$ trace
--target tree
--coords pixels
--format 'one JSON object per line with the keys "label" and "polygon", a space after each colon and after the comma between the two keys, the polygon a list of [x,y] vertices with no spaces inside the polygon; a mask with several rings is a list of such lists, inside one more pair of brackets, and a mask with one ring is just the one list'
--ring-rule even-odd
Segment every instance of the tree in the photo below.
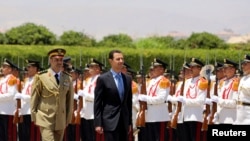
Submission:
{"label": "tree", "polygon": [[12,44],[29,45],[51,45],[55,44],[56,40],[56,36],[45,27],[36,25],[33,23],[26,23],[18,27],[15,27],[11,29],[5,33],[7,41],[7,44]]}
{"label": "tree", "polygon": [[98,43],[98,46],[116,47],[135,47],[133,43],[133,41],[131,37],[125,34],[119,34],[115,35],[109,35],[104,37],[103,40]]}
{"label": "tree", "polygon": [[5,44],[6,43],[6,39],[4,34],[2,33],[0,33],[0,44]]}
{"label": "tree", "polygon": [[76,32],[71,30],[69,31],[65,31],[60,37],[59,43],[63,45],[75,46],[76,45],[88,47],[95,46],[96,42],[95,39],[89,37],[85,34],[81,32]]}
{"label": "tree", "polygon": [[174,42],[176,42],[174,38],[170,36],[154,36],[150,37],[141,39],[136,42],[136,46],[140,48],[165,48],[163,49],[170,48],[175,48],[176,43]]}
{"label": "tree", "polygon": [[228,48],[228,47],[223,40],[218,37],[215,35],[205,32],[201,33],[193,33],[187,40],[187,46],[190,48],[197,48],[210,49],[214,49],[218,48],[223,49]]}

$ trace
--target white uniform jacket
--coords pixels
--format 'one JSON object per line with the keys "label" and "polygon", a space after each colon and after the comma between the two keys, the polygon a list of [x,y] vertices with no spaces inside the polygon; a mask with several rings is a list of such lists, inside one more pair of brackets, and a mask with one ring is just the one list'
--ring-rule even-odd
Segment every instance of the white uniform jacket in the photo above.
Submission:
{"label": "white uniform jacket", "polygon": [[157,122],[166,121],[170,121],[170,118],[168,110],[167,104],[166,104],[170,89],[170,81],[163,76],[160,76],[156,78],[150,80],[149,84],[147,87],[147,97],[148,95],[147,102],[146,121],[147,122]]}
{"label": "white uniform jacket", "polygon": [[97,75],[92,77],[88,79],[87,85],[84,87],[83,92],[83,98],[84,102],[82,103],[84,103],[83,107],[81,111],[81,117],[87,119],[94,119],[94,108],[93,110],[94,106],[94,90],[96,86],[96,82],[97,78],[101,75],[99,74]]}
{"label": "white uniform jacket", "polygon": [[15,100],[13,99],[15,94],[17,91],[17,81],[16,77],[11,74],[9,74],[9,75],[1,77],[0,82],[0,114],[5,115],[13,115],[13,111],[15,111],[16,107]]}
{"label": "white uniform jacket", "polygon": [[222,86],[220,92],[221,93],[218,93],[219,100],[218,103],[218,115],[219,113],[218,121],[220,125],[220,123],[227,124],[233,124],[236,118],[236,112],[237,92],[237,88],[235,88],[235,83],[236,77],[229,79],[223,81]]}
{"label": "white uniform jacket", "polygon": [[238,89],[238,102],[241,103],[248,103],[246,104],[238,104],[237,106],[236,119],[235,124],[250,125],[250,105],[247,104],[250,104],[250,75],[246,75],[241,78]]}
{"label": "white uniform jacket", "polygon": [[202,78],[201,78],[198,76],[193,78],[187,79],[185,83],[184,94],[185,99],[184,110],[183,117],[184,115],[184,122],[187,121],[194,121],[203,122],[203,110],[207,93],[207,88],[202,89],[201,87],[202,83]]}

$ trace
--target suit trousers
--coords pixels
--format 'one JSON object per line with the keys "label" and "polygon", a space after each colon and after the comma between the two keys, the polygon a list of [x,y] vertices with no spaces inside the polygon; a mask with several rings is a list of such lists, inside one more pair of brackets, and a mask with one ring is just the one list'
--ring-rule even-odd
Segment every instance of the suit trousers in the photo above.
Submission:
{"label": "suit trousers", "polygon": [[113,131],[105,131],[104,129],[104,135],[105,141],[128,141],[128,131],[126,131],[122,118],[120,117],[118,124],[115,130]]}
{"label": "suit trousers", "polygon": [[64,134],[64,130],[52,130],[47,128],[41,127],[40,128],[41,135],[42,137],[42,141],[62,141],[63,139]]}

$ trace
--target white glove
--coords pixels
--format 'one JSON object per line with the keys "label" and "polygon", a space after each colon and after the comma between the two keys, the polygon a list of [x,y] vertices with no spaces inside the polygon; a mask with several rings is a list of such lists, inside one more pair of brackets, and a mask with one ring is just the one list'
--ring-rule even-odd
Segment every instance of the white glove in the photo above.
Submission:
{"label": "white glove", "polygon": [[177,101],[184,103],[185,103],[185,98],[182,96],[178,96],[177,99]]}
{"label": "white glove", "polygon": [[173,98],[173,96],[172,95],[168,95],[167,100],[167,101],[171,102]]}
{"label": "white glove", "polygon": [[83,97],[84,93],[84,91],[83,90],[79,90],[78,93],[78,95]]}
{"label": "white glove", "polygon": [[20,93],[16,93],[14,97],[15,101],[17,99],[22,99],[23,97],[24,96]]}
{"label": "white glove", "polygon": [[138,99],[140,100],[138,101],[143,101],[147,102],[148,96],[143,94],[139,94]]}
{"label": "white glove", "polygon": [[218,103],[219,99],[219,97],[214,95],[211,99],[212,102]]}
{"label": "white glove", "polygon": [[208,105],[212,105],[212,100],[210,98],[206,98],[205,101],[206,104]]}
{"label": "white glove", "polygon": [[78,94],[74,94],[74,100],[78,100],[79,95]]}

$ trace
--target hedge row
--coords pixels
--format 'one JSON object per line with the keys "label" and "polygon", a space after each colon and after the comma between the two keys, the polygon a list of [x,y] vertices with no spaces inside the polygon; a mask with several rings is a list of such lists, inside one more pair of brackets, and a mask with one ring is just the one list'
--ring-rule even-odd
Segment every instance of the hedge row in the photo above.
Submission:
{"label": "hedge row", "polygon": [[206,64],[214,64],[215,60],[223,63],[223,59],[226,58],[238,63],[240,63],[243,58],[244,54],[246,54],[249,52],[238,50],[223,50],[215,49],[211,50],[203,49],[186,49],[182,50],[178,49],[156,49],[158,48],[150,49],[127,48],[125,47],[118,48],[100,47],[80,47],[74,46],[76,47],[56,46],[36,46],[4,45],[0,45],[0,50],[1,60],[7,58],[17,64],[21,67],[25,66],[25,59],[31,59],[40,61],[45,69],[48,65],[47,52],[53,48],[57,48],[58,47],[66,49],[67,53],[66,56],[70,56],[75,67],[85,66],[84,65],[89,62],[90,58],[95,58],[105,64],[107,68],[109,68],[108,57],[108,52],[113,49],[119,49],[123,52],[125,57],[125,61],[137,72],[140,68],[140,59],[142,55],[144,67],[147,70],[154,58],[158,58],[165,62],[170,65],[168,67],[169,69],[172,63],[176,74],[181,67],[184,61],[189,62],[192,57],[198,58]]}

